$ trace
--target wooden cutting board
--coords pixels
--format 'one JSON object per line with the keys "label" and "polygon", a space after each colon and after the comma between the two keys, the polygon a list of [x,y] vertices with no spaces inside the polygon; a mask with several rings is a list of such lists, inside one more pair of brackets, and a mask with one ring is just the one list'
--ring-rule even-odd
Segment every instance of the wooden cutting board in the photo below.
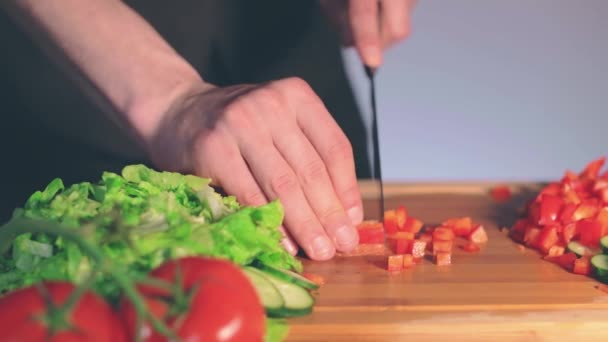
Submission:
{"label": "wooden cutting board", "polygon": [[[290,320],[290,341],[571,341],[575,338],[584,338],[588,341],[608,341],[608,294],[596,289],[598,283],[589,278],[568,273],[557,266],[542,260],[534,250],[522,250],[498,227],[510,225],[515,219],[518,209],[538,190],[538,185],[513,184],[515,195],[511,201],[501,204],[492,200],[488,194],[489,184],[464,184],[418,185],[391,184],[385,187],[387,210],[403,203],[411,214],[429,224],[436,224],[449,217],[468,216],[483,224],[488,231],[489,241],[478,254],[466,253],[457,247],[464,243],[456,244],[451,266],[437,266],[427,260],[413,269],[392,275],[385,271],[386,256],[340,257],[324,262],[305,261],[305,271],[325,276],[326,284],[315,294],[316,304],[313,314],[306,317]],[[375,218],[379,212],[374,184],[362,182],[361,186],[365,201],[366,217]]]}

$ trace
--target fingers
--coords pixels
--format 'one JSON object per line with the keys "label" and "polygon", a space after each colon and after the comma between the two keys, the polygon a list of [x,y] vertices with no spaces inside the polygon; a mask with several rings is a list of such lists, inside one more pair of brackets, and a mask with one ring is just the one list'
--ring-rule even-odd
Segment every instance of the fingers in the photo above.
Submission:
{"label": "fingers", "polygon": [[[327,170],[325,164],[295,121],[291,124],[281,125],[280,131],[285,133],[275,136],[275,144],[277,148],[294,171],[308,201],[320,222],[338,250],[343,251],[349,251],[358,245],[358,235],[350,219],[345,212],[341,202],[337,196]],[[290,123],[291,121],[284,121]]]}
{"label": "fingers", "polygon": [[305,82],[298,79],[288,79],[279,82],[284,82],[286,87],[293,93],[294,107],[296,111],[297,123],[316,151],[325,164],[334,189],[353,225],[359,224],[363,219],[363,209],[360,191],[358,187],[352,146],[344,134],[315,93]]}
{"label": "fingers", "polygon": [[[196,173],[207,175],[215,181],[219,181],[221,186],[226,192],[234,195],[241,204],[253,206],[259,206],[268,203],[267,198],[254,179],[235,142],[231,135],[221,130],[216,130],[202,137],[195,151],[198,160],[203,160],[206,162],[198,162]],[[284,227],[279,227],[284,236],[282,243],[284,247],[290,254],[295,255],[298,249],[291,237],[286,232]]]}
{"label": "fingers", "polygon": [[348,10],[350,21],[350,26],[355,46],[359,53],[365,65],[372,67],[378,67],[382,62],[382,43],[380,33],[380,29],[378,13],[378,0],[351,0]]}
{"label": "fingers", "polygon": [[409,14],[411,9],[412,1],[404,0],[380,0],[380,12],[381,32],[383,47],[386,48],[398,42],[403,40],[408,36],[410,29],[410,18]]}

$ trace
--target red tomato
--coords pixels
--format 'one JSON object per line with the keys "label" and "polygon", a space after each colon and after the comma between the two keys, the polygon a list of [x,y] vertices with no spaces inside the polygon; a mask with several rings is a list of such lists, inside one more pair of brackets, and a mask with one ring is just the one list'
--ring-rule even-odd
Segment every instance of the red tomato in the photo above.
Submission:
{"label": "red tomato", "polygon": [[[52,332],[53,328],[46,323],[52,320],[38,319],[50,317],[54,314],[49,311],[44,297],[36,286],[32,286],[11,292],[0,298],[0,341],[49,341],[54,342],[64,341],[71,342],[84,341],[117,342],[126,341],[126,334],[119,320],[108,303],[92,292],[86,292],[79,300],[71,312],[67,314],[63,322],[66,326],[60,327],[60,331]],[[50,282],[41,283],[46,289],[55,308],[60,307],[74,290],[74,285],[66,282]],[[61,319],[54,318],[55,322],[61,323]],[[47,334],[52,334],[51,339],[46,339]],[[71,329],[67,324],[72,325]]]}
{"label": "red tomato", "polygon": [[[179,337],[187,341],[262,341],[265,333],[265,311],[253,287],[247,278],[237,266],[226,260],[198,257],[187,257],[165,263],[150,273],[151,277],[175,284],[178,268],[182,279],[181,289],[186,295],[191,294],[191,300],[187,301],[183,307],[170,305],[172,300],[175,305],[175,297],[166,290],[142,285],[138,289],[146,299],[149,309],[156,317],[165,319],[165,323],[176,332]],[[135,338],[136,314],[131,303],[125,300],[122,309],[130,338]],[[147,338],[144,334],[152,329],[147,325],[140,333],[145,341],[164,341],[167,340],[154,330]]]}

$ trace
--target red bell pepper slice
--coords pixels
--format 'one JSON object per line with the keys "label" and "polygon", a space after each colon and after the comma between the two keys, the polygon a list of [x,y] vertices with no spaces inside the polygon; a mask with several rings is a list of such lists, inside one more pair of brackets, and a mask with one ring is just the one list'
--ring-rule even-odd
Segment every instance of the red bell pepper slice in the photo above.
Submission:
{"label": "red bell pepper slice", "polygon": [[396,254],[404,254],[411,249],[411,244],[415,234],[408,232],[398,232],[387,237],[387,240],[389,247]]}
{"label": "red bell pepper slice", "polygon": [[476,243],[472,242],[468,242],[467,244],[463,246],[463,250],[470,253],[474,253],[480,251],[480,248]]}
{"label": "red bell pepper slice", "polygon": [[592,179],[596,179],[598,176],[600,171],[606,160],[606,157],[601,157],[589,163],[581,173],[580,176],[582,178]]}
{"label": "red bell pepper slice", "polygon": [[424,257],[427,245],[427,242],[419,239],[418,240],[414,240],[411,246],[411,253],[415,259],[420,259]]}
{"label": "red bell pepper slice", "polygon": [[560,194],[561,192],[561,187],[559,183],[554,182],[548,185],[540,191],[539,196],[539,197],[543,195],[552,195],[556,196]]}
{"label": "red bell pepper slice", "polygon": [[320,286],[324,285],[326,283],[324,277],[318,274],[306,272],[303,272],[302,275],[303,276],[310,281]]}
{"label": "red bell pepper slice", "polygon": [[404,226],[402,230],[407,232],[411,232],[415,234],[419,232],[423,226],[423,222],[417,219],[410,216],[408,216]]}
{"label": "red bell pepper slice", "polygon": [[403,255],[390,255],[389,257],[388,255],[387,266],[387,270],[390,272],[397,272],[402,270],[403,268]]}
{"label": "red bell pepper slice", "polygon": [[436,254],[435,253],[434,259],[435,257],[435,264],[439,266],[443,266],[450,265],[451,263],[451,253],[449,252],[440,252]]}
{"label": "red bell pepper slice", "polygon": [[591,257],[589,256],[584,256],[580,258],[579,258],[574,261],[573,269],[573,273],[587,276],[591,275],[591,265],[590,261]]}
{"label": "red bell pepper slice", "polygon": [[382,223],[375,221],[364,221],[356,227],[359,235],[359,244],[373,244],[384,243],[384,231]]}
{"label": "red bell pepper slice", "polygon": [[554,224],[556,221],[563,205],[563,201],[561,197],[550,195],[543,195],[541,199],[540,206],[540,215],[539,219],[537,223],[542,226],[547,225]]}
{"label": "red bell pepper slice", "polygon": [[404,254],[403,257],[403,268],[407,269],[412,267],[416,265],[414,258],[412,254]]}
{"label": "red bell pepper slice", "polygon": [[471,217],[461,217],[457,218],[452,218],[447,220],[442,223],[442,226],[451,228],[456,236],[467,237],[470,233],[473,227],[473,223]]}
{"label": "red bell pepper slice", "polygon": [[433,240],[453,240],[455,236],[453,230],[447,227],[438,227],[436,228],[435,228],[432,234],[433,238]]}
{"label": "red bell pepper slice", "polygon": [[406,208],[403,206],[399,206],[396,210],[395,212],[397,228],[399,231],[403,231],[408,215]]}
{"label": "red bell pepper slice", "polygon": [[389,211],[385,211],[383,223],[384,223],[384,229],[387,235],[388,234],[392,234],[397,232],[398,228],[396,212],[395,210],[387,210]]}
{"label": "red bell pepper slice", "polygon": [[544,227],[539,236],[537,242],[537,246],[539,250],[546,254],[549,252],[550,248],[557,244],[559,242],[559,238],[556,227],[551,226]]}
{"label": "red bell pepper slice", "polygon": [[508,201],[511,197],[511,189],[506,185],[496,185],[491,189],[490,193],[492,198],[497,202],[503,202]]}
{"label": "red bell pepper slice", "polygon": [[488,240],[488,236],[483,226],[479,224],[478,224],[476,225],[475,225],[471,233],[468,238],[469,240],[470,241],[478,244],[482,244],[487,242]]}

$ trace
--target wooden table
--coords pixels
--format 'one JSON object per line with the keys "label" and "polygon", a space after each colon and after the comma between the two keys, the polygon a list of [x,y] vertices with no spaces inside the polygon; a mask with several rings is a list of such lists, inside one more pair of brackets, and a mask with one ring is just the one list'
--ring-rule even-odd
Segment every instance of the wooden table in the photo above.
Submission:
{"label": "wooden table", "polygon": [[[427,260],[413,269],[392,275],[385,271],[386,256],[339,257],[327,262],[305,261],[305,270],[323,275],[327,283],[315,294],[316,304],[313,314],[306,317],[290,320],[291,331],[288,341],[563,341],[608,341],[608,294],[595,289],[598,283],[589,278],[568,273],[557,266],[542,260],[536,252],[529,250],[522,251],[498,227],[510,225],[516,217],[518,208],[539,189],[537,185],[513,184],[515,195],[509,203],[498,204],[487,195],[491,183],[485,184],[463,184],[415,185],[391,184],[385,187],[387,210],[403,203],[408,209],[410,214],[430,224],[436,224],[447,218],[457,216],[470,216],[488,230],[489,242],[478,254],[469,254],[455,247],[452,266],[439,267]],[[374,184],[361,183],[367,216],[373,218],[379,213]]]}

